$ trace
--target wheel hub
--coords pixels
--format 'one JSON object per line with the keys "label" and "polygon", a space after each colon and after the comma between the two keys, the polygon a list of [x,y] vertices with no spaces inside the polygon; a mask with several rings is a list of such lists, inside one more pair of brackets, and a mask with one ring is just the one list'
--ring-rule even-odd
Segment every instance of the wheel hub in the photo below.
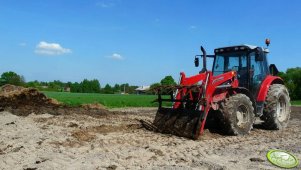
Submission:
{"label": "wheel hub", "polygon": [[246,106],[242,105],[240,105],[237,110],[236,115],[237,121],[237,125],[240,127],[242,127],[249,121],[248,116],[248,110]]}
{"label": "wheel hub", "polygon": [[282,122],[282,121],[286,120],[287,116],[286,112],[287,108],[287,103],[284,96],[283,95],[279,97],[277,104],[277,109],[276,111],[278,120]]}

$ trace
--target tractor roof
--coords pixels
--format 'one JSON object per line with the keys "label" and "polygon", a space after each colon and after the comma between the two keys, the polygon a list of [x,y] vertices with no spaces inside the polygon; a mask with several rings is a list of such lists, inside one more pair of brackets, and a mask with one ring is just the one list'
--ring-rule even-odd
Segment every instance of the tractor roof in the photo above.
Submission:
{"label": "tractor roof", "polygon": [[[228,52],[233,51],[237,51],[252,50],[257,48],[259,47],[257,46],[256,46],[245,44],[241,44],[243,45],[232,46],[217,48],[213,51],[216,53],[220,53],[230,51]],[[258,48],[262,48],[263,51],[267,53],[270,51],[266,48],[264,48],[260,47]]]}

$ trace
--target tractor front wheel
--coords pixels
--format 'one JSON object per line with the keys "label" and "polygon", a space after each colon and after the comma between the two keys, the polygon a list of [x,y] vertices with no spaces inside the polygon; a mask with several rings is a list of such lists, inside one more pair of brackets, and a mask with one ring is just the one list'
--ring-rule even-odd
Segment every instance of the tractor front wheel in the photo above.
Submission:
{"label": "tractor front wheel", "polygon": [[274,84],[270,86],[266,99],[264,106],[263,116],[260,118],[264,121],[264,125],[266,129],[275,130],[279,130],[284,128],[287,126],[290,116],[290,99],[289,94],[287,89],[284,85],[280,84]]}
{"label": "tractor front wheel", "polygon": [[221,116],[219,121],[221,122],[221,128],[222,126],[224,132],[229,135],[243,135],[248,134],[251,130],[253,126],[254,120],[254,109],[251,101],[249,97],[244,94],[236,94],[232,96],[231,96],[225,100],[222,104],[220,108]]}

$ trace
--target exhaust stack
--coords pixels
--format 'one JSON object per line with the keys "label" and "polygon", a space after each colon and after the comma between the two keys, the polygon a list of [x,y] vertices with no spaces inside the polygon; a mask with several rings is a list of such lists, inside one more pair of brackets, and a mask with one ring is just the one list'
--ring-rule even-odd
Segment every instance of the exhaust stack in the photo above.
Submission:
{"label": "exhaust stack", "polygon": [[202,72],[202,73],[207,71],[206,60],[206,52],[204,48],[202,47],[204,46],[201,46],[201,50],[203,54],[203,68],[201,72]]}

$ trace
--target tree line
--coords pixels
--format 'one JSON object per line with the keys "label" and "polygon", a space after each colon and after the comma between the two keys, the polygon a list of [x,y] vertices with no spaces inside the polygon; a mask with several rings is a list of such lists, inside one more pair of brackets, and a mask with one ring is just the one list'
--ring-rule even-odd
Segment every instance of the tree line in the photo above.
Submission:
{"label": "tree line", "polygon": [[[123,93],[133,94],[138,86],[132,86],[127,83],[121,84],[116,84],[113,86],[106,84],[102,89],[98,79],[89,80],[85,79],[80,82],[69,82],[65,83],[58,80],[55,80],[51,82],[47,82],[33,81],[25,82],[25,78],[22,76],[14,72],[10,71],[9,72],[5,72],[1,74],[0,81],[0,86],[6,84],[10,84],[27,87],[33,87],[45,91],[67,91],[81,93],[102,93],[106,94]],[[301,100],[301,67],[294,68],[290,68],[283,72],[279,72],[279,76],[284,80],[285,84],[289,90],[290,96],[292,100]],[[172,85],[177,84],[171,76],[165,76],[160,82],[152,84],[149,89],[154,89],[158,86],[163,85]],[[155,91],[150,90],[146,94],[155,94]]]}
{"label": "tree line", "polygon": [[[9,72],[5,72],[1,74],[0,81],[0,86],[1,86],[5,84],[9,84],[26,87],[31,87],[36,88],[42,91],[74,92],[75,93],[91,93],[114,94],[122,94],[120,93],[128,94],[132,94],[136,93],[135,89],[139,87],[134,85],[129,85],[128,83],[120,84],[116,84],[113,86],[107,84],[103,87],[101,87],[100,82],[96,79],[89,80],[87,79],[82,80],[84,81],[78,82],[63,82],[59,80],[55,80],[50,82],[36,81],[38,80],[26,82],[24,77],[14,72],[10,71]],[[166,85],[167,84],[176,84],[171,76],[167,76],[161,80],[161,83],[153,83],[152,87],[162,84]],[[148,92],[145,94],[154,94],[153,90],[152,92]]]}
{"label": "tree line", "polygon": [[5,72],[1,74],[0,81],[0,86],[4,85],[5,84],[9,84],[26,87],[31,87],[36,88],[42,91],[55,91],[64,92],[64,91],[80,93],[102,93],[106,94],[123,93],[130,93],[128,94],[134,93],[135,89],[139,86],[131,86],[127,83],[123,84],[115,84],[113,87],[108,84],[106,84],[102,89],[98,80],[94,79],[90,80],[86,79],[80,82],[63,82],[59,80],[49,81],[51,82],[36,81],[38,80],[26,82],[24,77],[14,72],[10,71],[9,72]]}

